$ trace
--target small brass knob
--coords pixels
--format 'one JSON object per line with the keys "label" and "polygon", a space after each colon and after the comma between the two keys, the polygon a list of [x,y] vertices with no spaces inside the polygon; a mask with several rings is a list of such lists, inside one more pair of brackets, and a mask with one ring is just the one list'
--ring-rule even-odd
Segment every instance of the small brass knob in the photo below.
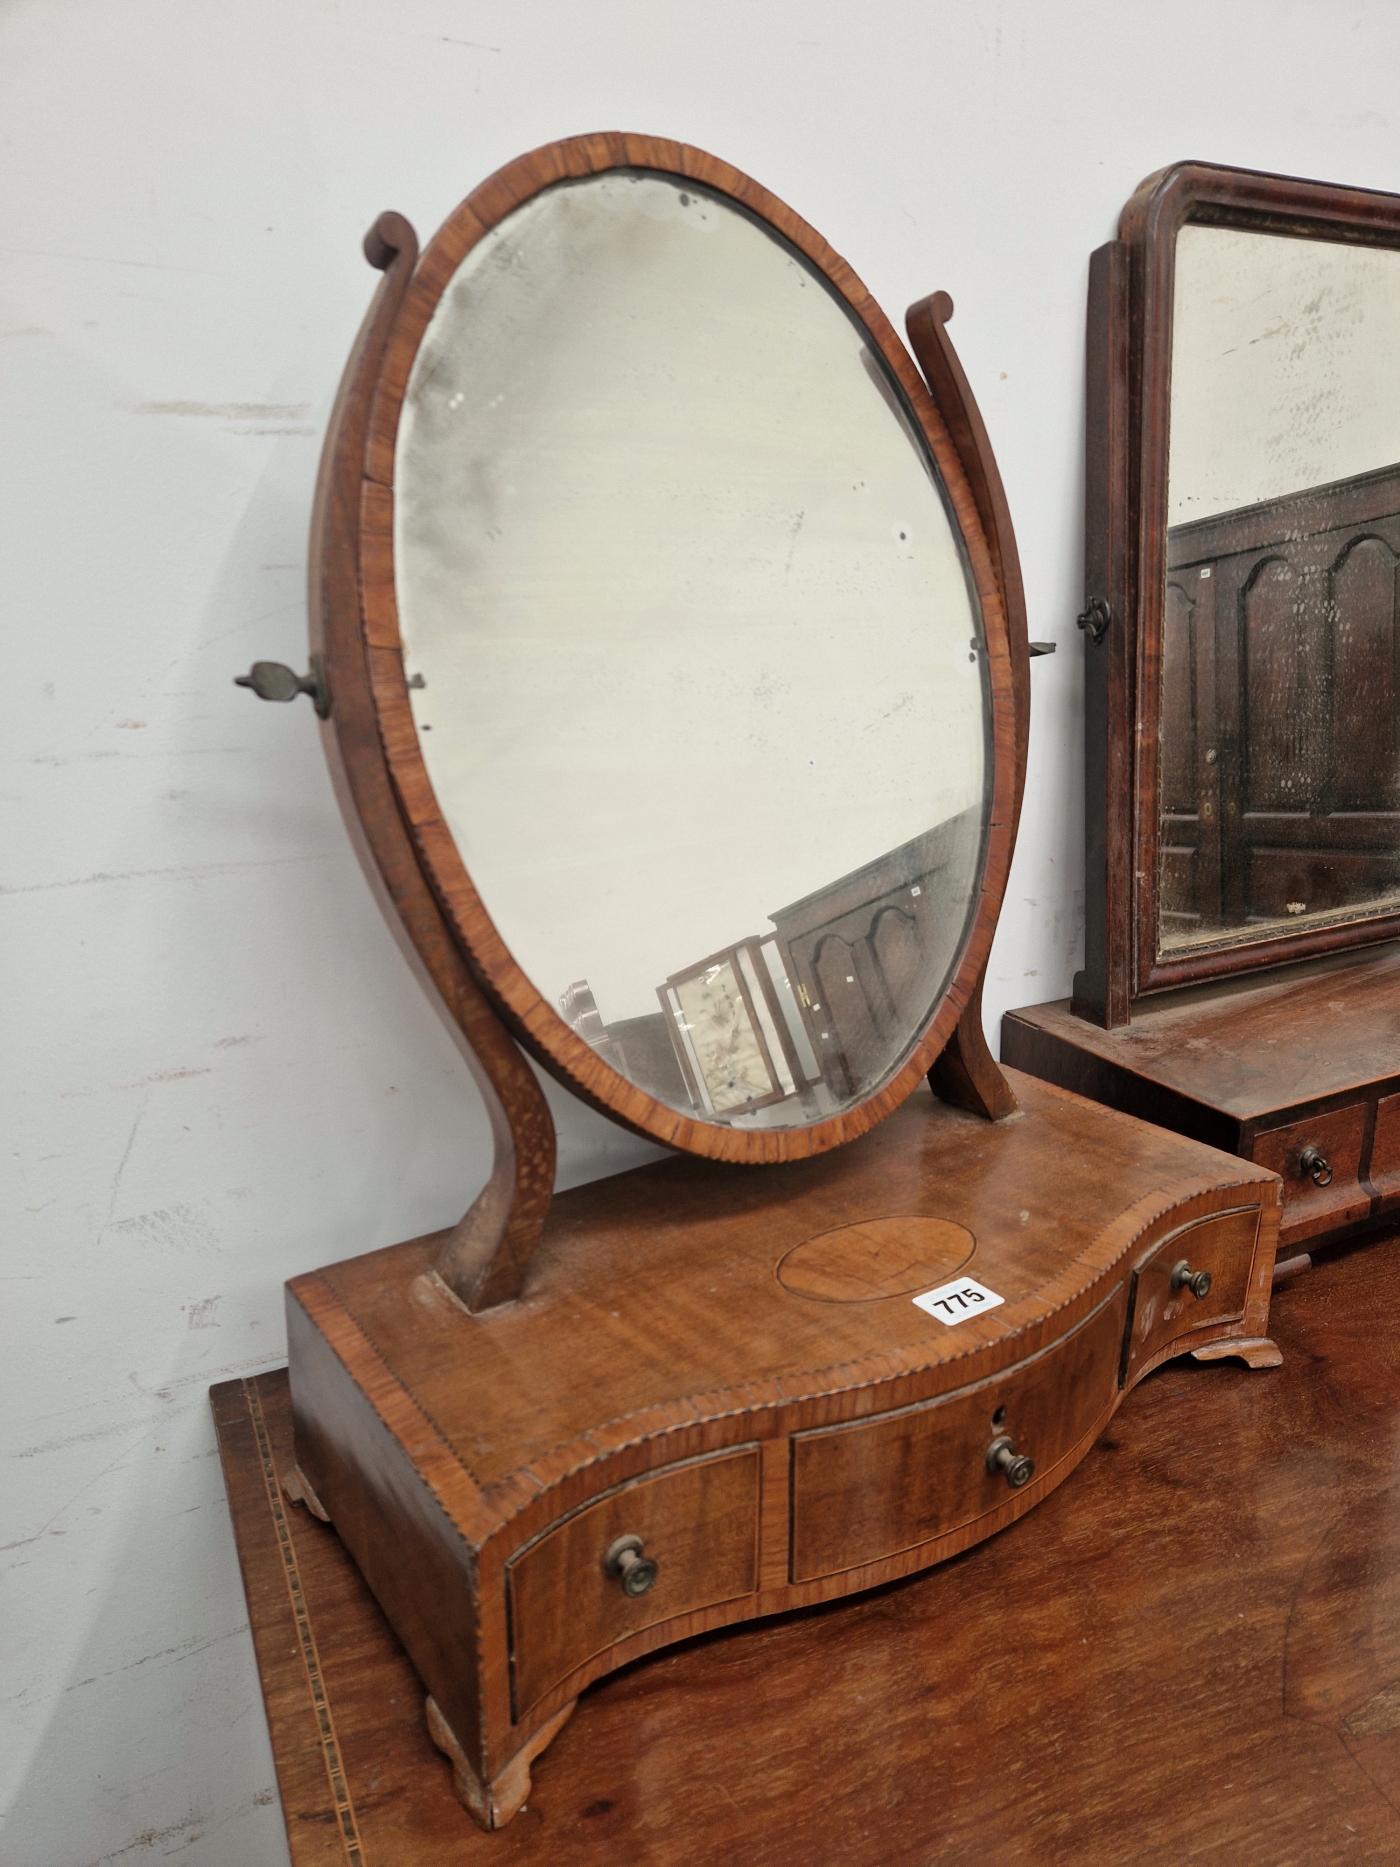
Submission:
{"label": "small brass knob", "polygon": [[634,1535],[623,1535],[610,1544],[604,1558],[604,1567],[607,1572],[618,1577],[624,1594],[630,1597],[637,1597],[647,1593],[657,1580],[659,1571],[656,1561],[642,1554],[642,1540]]}
{"label": "small brass knob", "polygon": [[1024,1486],[1034,1474],[1035,1466],[1033,1459],[1024,1454],[1018,1455],[1010,1438],[1003,1435],[993,1440],[986,1453],[986,1468],[989,1474],[1003,1473],[1010,1489],[1018,1489]]}
{"label": "small brass knob", "polygon": [[1206,1270],[1192,1271],[1188,1260],[1182,1259],[1175,1264],[1170,1275],[1170,1286],[1173,1291],[1185,1288],[1197,1299],[1204,1299],[1209,1293],[1212,1283],[1211,1274]]}
{"label": "small brass knob", "polygon": [[1310,1144],[1302,1152],[1299,1159],[1299,1167],[1301,1172],[1311,1178],[1316,1185],[1323,1188],[1331,1183],[1333,1176],[1331,1167],[1319,1148]]}

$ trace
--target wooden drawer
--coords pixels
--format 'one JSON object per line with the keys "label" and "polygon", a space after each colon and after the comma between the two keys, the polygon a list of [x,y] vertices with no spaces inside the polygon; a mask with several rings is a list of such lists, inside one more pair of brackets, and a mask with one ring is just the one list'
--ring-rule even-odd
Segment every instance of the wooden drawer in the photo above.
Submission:
{"label": "wooden drawer", "polygon": [[793,1436],[791,1580],[796,1584],[864,1565],[938,1538],[994,1510],[1012,1496],[1003,1473],[987,1471],[988,1446],[1002,1434],[1036,1461],[1036,1479],[1043,1478],[1092,1428],[1113,1399],[1120,1360],[1126,1304],[1126,1283],[1119,1285],[1083,1323],[1037,1355],[977,1385],[888,1414]]}
{"label": "wooden drawer", "polygon": [[[1196,1329],[1239,1319],[1243,1314],[1261,1216],[1258,1205],[1227,1211],[1177,1230],[1153,1248],[1133,1270],[1130,1293],[1130,1326],[1124,1356],[1124,1381],[1132,1380],[1139,1367],[1171,1342]],[[1206,1297],[1200,1298],[1184,1285],[1172,1290],[1171,1278],[1175,1266],[1185,1260],[1192,1273],[1206,1271],[1212,1280]]]}
{"label": "wooden drawer", "polygon": [[[1357,1102],[1312,1118],[1256,1134],[1250,1158],[1280,1174],[1284,1181],[1283,1240],[1290,1242],[1368,1217],[1371,1200],[1358,1181],[1360,1158],[1368,1111],[1366,1102]],[[1319,1186],[1301,1164],[1301,1156],[1310,1146],[1319,1150],[1332,1174],[1329,1184]]]}
{"label": "wooden drawer", "polygon": [[[604,1648],[653,1624],[756,1591],[760,1451],[752,1445],[661,1469],[615,1489],[545,1531],[507,1563],[513,1714],[517,1720],[545,1693]],[[643,1554],[657,1563],[657,1579],[645,1594],[628,1596],[617,1576],[606,1572],[603,1558],[616,1539],[631,1534],[641,1539]]]}
{"label": "wooden drawer", "polygon": [[1381,1097],[1378,1102],[1369,1173],[1370,1184],[1380,1197],[1382,1209],[1393,1207],[1400,1199],[1400,1093]]}

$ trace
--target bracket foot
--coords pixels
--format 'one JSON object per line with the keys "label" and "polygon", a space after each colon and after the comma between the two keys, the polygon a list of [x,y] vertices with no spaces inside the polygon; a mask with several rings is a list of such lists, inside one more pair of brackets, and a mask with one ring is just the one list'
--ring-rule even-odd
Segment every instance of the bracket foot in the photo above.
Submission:
{"label": "bracket foot", "polygon": [[281,1477],[282,1490],[291,1501],[303,1503],[311,1514],[323,1522],[329,1523],[331,1519],[305,1476],[297,1465],[293,1464],[284,1471]]}
{"label": "bracket foot", "polygon": [[1280,1366],[1283,1358],[1280,1350],[1272,1340],[1263,1337],[1226,1339],[1205,1345],[1193,1352],[1193,1359],[1204,1363],[1236,1357],[1244,1360],[1252,1370]]}
{"label": "bracket foot", "polygon": [[454,1788],[459,1799],[483,1829],[491,1831],[504,1827],[523,1807],[531,1790],[531,1765],[564,1726],[575,1708],[577,1700],[571,1701],[540,1727],[489,1783],[482,1782],[431,1695],[426,1700],[427,1725],[433,1741],[452,1763]]}

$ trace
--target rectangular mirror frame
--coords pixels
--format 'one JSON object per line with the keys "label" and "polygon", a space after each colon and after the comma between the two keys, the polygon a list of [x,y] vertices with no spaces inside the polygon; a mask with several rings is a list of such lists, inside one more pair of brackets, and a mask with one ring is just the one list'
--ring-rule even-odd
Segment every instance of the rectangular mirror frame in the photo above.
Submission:
{"label": "rectangular mirror frame", "polygon": [[1186,161],[1144,180],[1122,212],[1118,238],[1091,256],[1087,329],[1085,614],[1080,618],[1086,641],[1086,965],[1074,980],[1073,1010],[1108,1028],[1128,1023],[1133,1000],[1172,989],[1393,939],[1400,934],[1400,911],[1391,909],[1165,957],[1158,953],[1161,654],[1165,580],[1172,338],[1176,234],[1186,222],[1343,243],[1400,248],[1400,195]]}

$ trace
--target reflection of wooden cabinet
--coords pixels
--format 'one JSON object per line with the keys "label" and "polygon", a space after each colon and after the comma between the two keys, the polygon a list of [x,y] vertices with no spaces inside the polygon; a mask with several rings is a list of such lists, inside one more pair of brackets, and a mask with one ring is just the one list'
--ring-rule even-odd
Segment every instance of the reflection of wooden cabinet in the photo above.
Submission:
{"label": "reflection of wooden cabinet", "polygon": [[805,897],[770,913],[814,1054],[833,1094],[857,1094],[885,1071],[938,996],[961,943],[977,867],[980,812],[972,808]]}
{"label": "reflection of wooden cabinet", "polygon": [[1400,725],[1397,721],[1397,571],[1400,567],[1400,471],[1399,465],[1173,528],[1168,535],[1162,662],[1161,779],[1161,918],[1164,945],[1193,932],[1363,904],[1400,886]]}

